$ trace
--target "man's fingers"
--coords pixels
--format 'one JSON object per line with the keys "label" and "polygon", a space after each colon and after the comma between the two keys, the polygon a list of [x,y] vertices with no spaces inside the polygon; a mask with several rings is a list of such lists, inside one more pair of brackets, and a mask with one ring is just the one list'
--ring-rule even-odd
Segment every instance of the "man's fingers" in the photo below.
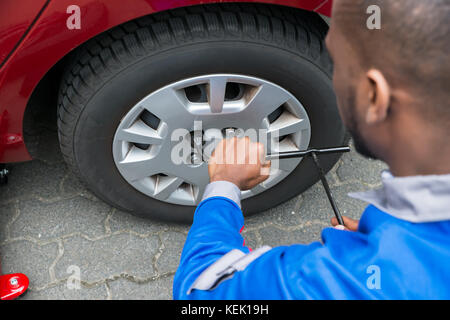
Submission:
{"label": "man's fingers", "polygon": [[225,139],[219,142],[211,156],[208,167],[208,172],[210,177],[210,181],[214,181],[223,180],[232,182],[238,186],[241,190],[246,190],[251,189],[268,178],[270,173],[271,162],[265,160],[265,147],[262,143],[254,142],[248,137],[239,138],[235,137],[229,139]]}
{"label": "man's fingers", "polygon": [[265,148],[264,144],[251,141],[248,136],[242,138],[232,137],[233,138],[224,139],[219,142],[209,158],[209,163],[224,164],[242,164],[259,165],[267,167],[267,164],[265,158]]}
{"label": "man's fingers", "polygon": [[344,223],[347,228],[351,230],[355,230],[355,232],[358,228],[359,222],[359,220],[356,220],[346,217],[344,217]]}
{"label": "man's fingers", "polygon": [[332,217],[331,220],[331,222],[332,226],[336,226],[339,225],[339,224],[336,217]]}
{"label": "man's fingers", "polygon": [[[346,228],[347,229],[352,231],[356,231],[358,228],[359,220],[356,220],[343,216],[343,221]],[[335,216],[331,219],[331,223],[333,227],[339,226],[339,224]]]}
{"label": "man's fingers", "polygon": [[259,176],[256,178],[252,179],[249,181],[247,183],[243,188],[242,190],[247,190],[251,189],[255,187],[259,184],[265,181],[268,177],[269,176]]}
{"label": "man's fingers", "polygon": [[263,166],[267,163],[265,159],[266,157],[266,153],[264,144],[260,143],[257,144],[257,149],[260,163],[263,164]]}
{"label": "man's fingers", "polygon": [[219,142],[214,150],[211,155],[209,163],[222,164],[230,164],[235,163],[236,151],[236,137],[235,137],[227,139],[223,139]]}
{"label": "man's fingers", "polygon": [[265,162],[264,162],[260,169],[260,174],[266,178],[270,175],[271,162],[270,160]]}

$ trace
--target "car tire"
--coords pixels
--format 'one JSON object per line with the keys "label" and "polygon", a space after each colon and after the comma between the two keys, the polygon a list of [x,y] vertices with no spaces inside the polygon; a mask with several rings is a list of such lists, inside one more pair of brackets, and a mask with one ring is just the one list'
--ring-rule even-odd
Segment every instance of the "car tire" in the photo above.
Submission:
{"label": "car tire", "polygon": [[[323,147],[340,145],[345,142],[346,134],[338,113],[331,79],[332,65],[324,45],[327,26],[318,14],[284,7],[268,5],[236,4],[232,5],[208,5],[183,8],[144,17],[114,28],[92,39],[74,52],[69,63],[60,89],[58,113],[58,122],[60,146],[65,160],[75,173],[95,195],[117,208],[144,217],[173,222],[191,222],[195,207],[161,202],[138,191],[125,181],[115,165],[111,149],[115,130],[129,109],[150,93],[178,80],[205,74],[226,73],[249,75],[270,81],[292,93],[305,106],[311,125],[310,147]],[[318,175],[310,158],[304,158],[290,175],[267,191],[244,200],[242,204],[245,215],[260,212],[277,205],[301,193],[318,180]],[[320,158],[322,165],[326,171],[330,170],[339,157],[335,155],[325,155]]]}

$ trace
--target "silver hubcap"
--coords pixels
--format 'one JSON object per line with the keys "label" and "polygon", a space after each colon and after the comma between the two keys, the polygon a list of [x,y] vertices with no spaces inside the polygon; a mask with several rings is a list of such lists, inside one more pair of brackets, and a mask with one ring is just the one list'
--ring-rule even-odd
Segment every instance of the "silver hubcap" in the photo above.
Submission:
{"label": "silver hubcap", "polygon": [[[306,112],[302,105],[294,96],[284,89],[270,82],[254,77],[230,74],[212,74],[187,79],[168,85],[150,94],[139,102],[125,115],[117,129],[113,141],[113,155],[116,166],[124,179],[136,189],[149,196],[165,202],[183,205],[195,205],[200,201],[204,190],[209,181],[206,161],[199,160],[196,155],[188,155],[195,165],[189,161],[178,165],[170,160],[173,147],[180,141],[172,141],[171,134],[180,127],[186,129],[196,137],[201,136],[200,141],[194,139],[193,144],[202,144],[206,141],[210,141],[210,135],[226,128],[240,128],[244,133],[249,129],[263,130],[268,142],[266,145],[268,152],[289,151],[306,149],[309,144],[311,133],[310,123]],[[251,190],[242,192],[242,198],[248,198],[271,188],[291,173],[302,159],[278,160],[268,180]],[[197,121],[201,122],[201,132],[195,132],[199,129],[193,124]]]}

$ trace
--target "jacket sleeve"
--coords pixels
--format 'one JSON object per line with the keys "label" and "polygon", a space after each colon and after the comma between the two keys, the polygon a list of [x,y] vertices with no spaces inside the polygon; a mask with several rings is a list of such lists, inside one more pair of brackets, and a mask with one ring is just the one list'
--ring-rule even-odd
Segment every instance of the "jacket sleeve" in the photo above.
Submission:
{"label": "jacket sleeve", "polygon": [[[286,279],[285,274],[288,260],[294,259],[321,246],[318,242],[308,246],[300,245],[278,247],[267,252],[253,262],[243,271],[234,273],[232,278],[224,281],[213,290],[194,290],[188,295],[188,290],[203,271],[234,248],[246,253],[250,251],[244,244],[244,240],[240,233],[244,225],[244,220],[242,212],[236,203],[224,197],[212,197],[201,202],[194,215],[194,220],[183,249],[178,269],[175,275],[173,287],[173,299],[246,299],[289,299],[298,298],[298,292],[293,296],[290,288],[292,279]],[[308,297],[307,293],[304,297]]]}
{"label": "jacket sleeve", "polygon": [[244,220],[243,215],[238,205],[230,199],[223,197],[212,197],[202,201],[197,208],[194,215],[194,220],[186,240],[182,253],[179,266],[174,278],[173,291],[174,299],[193,299],[192,294],[188,296],[187,291],[199,275],[214,262],[233,249],[238,249],[245,253],[249,252],[248,248],[244,246],[244,240],[240,233],[244,225]]}
{"label": "jacket sleeve", "polygon": [[246,266],[243,270],[236,271],[210,290],[195,289],[188,293],[189,289],[202,272],[233,249],[248,253],[249,249],[243,245],[243,238],[240,233],[244,223],[243,215],[237,204],[227,198],[213,197],[202,201],[198,207],[182,253],[179,267],[175,275],[173,287],[173,295],[174,299],[289,299],[368,299],[381,298],[381,294],[367,288],[366,284],[367,278],[366,268],[368,264],[382,264],[372,257],[376,250],[371,253],[367,250],[367,237],[359,232],[344,231],[326,227],[322,233],[322,243],[316,242],[306,245],[279,246],[264,253]]}

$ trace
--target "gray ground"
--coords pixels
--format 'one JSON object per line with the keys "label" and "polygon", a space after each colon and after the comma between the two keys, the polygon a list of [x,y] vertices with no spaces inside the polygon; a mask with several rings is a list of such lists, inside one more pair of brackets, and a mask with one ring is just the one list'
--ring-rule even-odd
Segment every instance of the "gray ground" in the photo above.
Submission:
{"label": "gray ground", "polygon": [[[30,289],[25,299],[172,299],[172,281],[189,227],[140,219],[108,206],[83,187],[67,168],[59,151],[54,116],[50,113],[38,112],[25,120],[33,125],[27,128],[27,143],[36,160],[13,165],[9,184],[0,188],[0,258],[4,273],[23,272],[30,278]],[[305,193],[277,207],[246,219],[246,227],[243,234],[249,246],[255,248],[264,244],[273,246],[297,243],[306,243],[320,239],[321,230],[328,225],[332,212],[320,184],[316,184]],[[342,213],[357,219],[365,207],[364,203],[345,197],[348,192],[368,189],[379,185],[379,173],[386,167],[379,162],[364,159],[353,152],[344,156],[327,176]],[[80,270],[81,282],[79,289],[69,289],[73,281],[74,270]]]}

